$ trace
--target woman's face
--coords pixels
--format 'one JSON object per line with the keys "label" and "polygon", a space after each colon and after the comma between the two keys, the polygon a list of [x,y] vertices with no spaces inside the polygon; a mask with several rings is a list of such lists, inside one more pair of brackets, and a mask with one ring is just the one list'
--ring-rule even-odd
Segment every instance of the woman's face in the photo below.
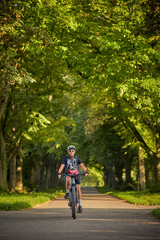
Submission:
{"label": "woman's face", "polygon": [[75,150],[74,149],[70,149],[68,152],[71,158],[73,158],[75,153]]}

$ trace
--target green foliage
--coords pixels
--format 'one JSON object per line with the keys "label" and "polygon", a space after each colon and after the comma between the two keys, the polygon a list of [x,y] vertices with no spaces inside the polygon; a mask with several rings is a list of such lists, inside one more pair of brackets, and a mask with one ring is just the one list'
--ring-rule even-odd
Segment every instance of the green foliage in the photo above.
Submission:
{"label": "green foliage", "polygon": [[0,192],[0,210],[10,211],[15,210],[20,210],[34,207],[39,204],[41,204],[50,200],[57,198],[58,196],[63,195],[63,191],[59,189],[54,189],[47,192],[28,193],[18,194],[20,193],[12,193]]}
{"label": "green foliage", "polygon": [[[150,167],[153,159],[158,162],[158,148],[160,140],[160,110],[159,106],[160,98],[159,92],[160,88],[159,69],[160,58],[159,45],[159,3],[147,0],[135,1],[114,1],[92,0],[88,2],[84,0],[57,1],[21,1],[10,1],[1,1],[0,6],[1,19],[0,44],[1,55],[0,60],[0,73],[2,77],[0,85],[0,125],[4,133],[4,138],[7,143],[7,158],[11,159],[19,143],[23,144],[23,151],[24,161],[29,162],[34,166],[46,158],[48,154],[54,154],[58,164],[66,150],[66,146],[71,143],[75,144],[84,162],[93,166],[98,163],[106,169],[115,169],[116,178],[121,182],[121,174],[125,161],[125,155],[131,154],[130,160],[136,156],[130,152],[136,152],[137,147],[141,145],[145,149],[147,156],[150,160],[145,160],[148,165],[149,172],[156,172]],[[136,167],[135,160],[132,169]]]}
{"label": "green foliage", "polygon": [[105,187],[101,188],[96,188],[102,193],[104,193],[109,194],[124,200],[133,204],[146,205],[160,205],[160,194],[158,193],[152,193],[148,191],[150,190],[140,191],[141,192],[133,191],[126,191],[124,192],[120,191],[116,191],[110,188],[110,190],[108,187]]}
{"label": "green foliage", "polygon": [[103,171],[101,166],[96,166],[96,163],[94,167],[92,166],[93,167],[88,166],[87,169],[89,173],[90,174],[86,177],[82,178],[82,187],[91,186],[89,187],[93,186],[91,187],[96,186],[102,186],[104,185],[103,176]]}
{"label": "green foliage", "polygon": [[134,192],[124,192],[116,193],[112,193],[112,195],[117,197],[121,199],[123,199],[133,204],[148,205],[160,205],[160,194],[156,193],[150,194],[152,193],[145,192],[141,191],[143,192],[138,192],[132,191]]}
{"label": "green foliage", "polygon": [[156,217],[160,219],[160,209],[158,208],[159,209],[154,209],[152,212],[152,214]]}
{"label": "green foliage", "polygon": [[160,193],[160,182],[157,182],[159,183],[155,186],[152,186],[150,190],[151,193]]}

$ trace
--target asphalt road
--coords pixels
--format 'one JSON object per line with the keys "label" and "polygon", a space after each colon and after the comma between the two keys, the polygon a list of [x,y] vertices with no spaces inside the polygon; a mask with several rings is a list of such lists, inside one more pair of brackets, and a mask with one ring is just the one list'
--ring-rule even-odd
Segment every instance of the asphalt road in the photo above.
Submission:
{"label": "asphalt road", "polygon": [[155,218],[151,215],[152,208],[150,207],[138,206],[127,203],[123,200],[119,200],[111,196],[107,196],[103,194],[99,194],[94,188],[88,188],[83,190],[83,194],[82,205],[84,209],[83,213],[77,214],[77,218],[74,220],[71,216],[71,211],[66,200],[62,197],[52,201],[33,209],[18,211],[0,211],[0,240],[52,240],[72,240],[70,239],[79,240],[99,240],[103,239],[114,240],[160,240],[160,221]]}

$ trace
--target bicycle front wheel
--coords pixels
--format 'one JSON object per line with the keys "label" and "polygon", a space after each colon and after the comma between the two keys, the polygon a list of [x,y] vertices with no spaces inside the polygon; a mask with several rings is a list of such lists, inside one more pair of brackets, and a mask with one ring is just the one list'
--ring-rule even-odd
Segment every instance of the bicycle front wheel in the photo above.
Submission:
{"label": "bicycle front wheel", "polygon": [[74,220],[76,217],[76,197],[75,186],[72,186],[72,216]]}

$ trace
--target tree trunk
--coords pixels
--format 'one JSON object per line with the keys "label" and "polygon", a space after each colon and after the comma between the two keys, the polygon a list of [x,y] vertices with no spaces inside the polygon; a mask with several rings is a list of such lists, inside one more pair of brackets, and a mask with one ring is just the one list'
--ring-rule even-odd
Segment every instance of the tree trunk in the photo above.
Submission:
{"label": "tree trunk", "polygon": [[112,167],[111,172],[111,187],[114,188],[116,187],[115,172],[115,169],[116,168]]}
{"label": "tree trunk", "polygon": [[59,185],[59,183],[57,173],[56,162],[54,158],[52,162],[51,173],[51,188],[53,188]]}
{"label": "tree trunk", "polygon": [[58,185],[58,181],[56,167],[56,163],[54,157],[54,153],[51,153],[48,157],[46,165],[46,172],[45,185],[46,189],[49,188],[53,188],[57,186]]}
{"label": "tree trunk", "polygon": [[122,175],[123,171],[122,165],[120,166],[121,165],[115,167],[115,172],[116,180],[115,178],[116,182],[116,188],[119,188],[123,183]]}
{"label": "tree trunk", "polygon": [[2,128],[2,124],[0,122],[0,188],[3,190],[7,190],[7,163],[7,157],[6,144],[5,139]]}
{"label": "tree trunk", "polygon": [[17,163],[16,178],[16,187],[19,192],[22,192],[23,190],[22,174],[22,167],[23,163],[22,154],[22,147],[20,147],[20,153],[18,158],[17,159]]}
{"label": "tree trunk", "polygon": [[50,187],[51,183],[51,162],[49,162],[46,166],[46,170],[45,183],[45,188],[46,190]]}
{"label": "tree trunk", "polygon": [[112,168],[110,169],[106,169],[105,171],[105,175],[104,180],[106,186],[107,184],[107,186],[115,188],[115,182],[114,169]]}
{"label": "tree trunk", "polygon": [[35,185],[36,183],[36,170],[33,166],[31,169],[31,175],[30,180],[31,184]]}
{"label": "tree trunk", "polygon": [[140,145],[138,154],[139,160],[139,165],[138,180],[138,190],[145,190],[146,188],[146,182],[145,171],[145,167],[144,154],[144,150]]}
{"label": "tree trunk", "polygon": [[131,163],[132,163],[130,158],[126,155],[125,158],[125,183],[128,188],[130,181],[131,183]]}
{"label": "tree trunk", "polygon": [[104,184],[106,186],[110,185],[109,184],[108,177],[108,170],[105,166],[103,172],[103,174],[104,178],[103,176]]}
{"label": "tree trunk", "polygon": [[42,163],[38,164],[37,163],[36,170],[36,185],[39,189],[40,185],[41,173]]}
{"label": "tree trunk", "polygon": [[10,188],[9,186],[10,190],[10,191],[15,192],[16,178],[16,155],[15,155],[11,158],[10,163]]}
{"label": "tree trunk", "polygon": [[153,177],[152,186],[157,186],[158,183],[160,179],[160,174],[159,176],[160,172],[160,160],[158,152],[158,148],[157,150],[157,153],[155,153],[151,152],[150,154],[152,161],[152,167],[153,167],[152,171]]}
{"label": "tree trunk", "polygon": [[160,138],[159,141],[157,143],[157,151],[156,155],[157,159],[157,173],[158,177],[157,175],[158,180],[157,178],[158,181],[156,182],[160,182]]}
{"label": "tree trunk", "polygon": [[40,186],[39,184],[40,188],[40,189],[44,189],[44,182],[45,170],[44,163],[42,162],[40,174]]}

